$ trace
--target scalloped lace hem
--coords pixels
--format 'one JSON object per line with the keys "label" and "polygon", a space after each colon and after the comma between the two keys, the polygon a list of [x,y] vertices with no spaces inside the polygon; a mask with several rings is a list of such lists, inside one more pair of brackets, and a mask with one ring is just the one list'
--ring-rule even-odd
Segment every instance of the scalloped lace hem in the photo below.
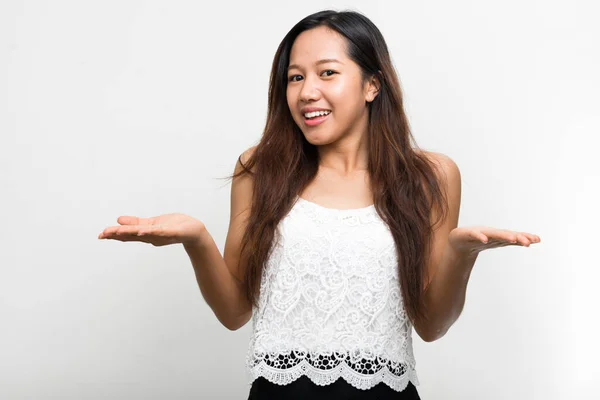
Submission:
{"label": "scalloped lace hem", "polygon": [[358,373],[354,370],[346,363],[342,362],[334,368],[327,370],[322,370],[315,367],[304,360],[293,367],[283,370],[271,367],[263,361],[250,370],[250,384],[259,377],[263,377],[272,383],[280,385],[285,385],[289,384],[302,376],[306,376],[314,383],[320,386],[324,386],[333,383],[340,377],[355,388],[363,390],[367,390],[382,382],[394,390],[399,392],[404,390],[411,381],[416,387],[420,384],[415,370],[410,368],[401,376],[393,375],[389,369],[385,367],[373,374],[366,375]]}

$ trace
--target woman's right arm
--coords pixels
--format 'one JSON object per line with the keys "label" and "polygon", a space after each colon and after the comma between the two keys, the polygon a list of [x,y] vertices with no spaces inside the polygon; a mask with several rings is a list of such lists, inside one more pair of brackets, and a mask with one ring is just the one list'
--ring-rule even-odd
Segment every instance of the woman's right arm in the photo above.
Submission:
{"label": "woman's right arm", "polygon": [[[250,209],[252,196],[252,177],[247,174],[232,179],[230,222],[224,250],[224,256],[222,256],[212,237],[206,229],[202,231],[196,243],[184,246],[193,266],[198,284],[203,297],[218,319],[224,326],[233,331],[239,329],[249,321],[252,315],[252,307],[243,294],[241,285],[244,274],[238,267],[241,243]],[[241,155],[242,163],[246,161],[256,147],[252,147]],[[243,168],[237,160],[235,168],[235,174]]]}

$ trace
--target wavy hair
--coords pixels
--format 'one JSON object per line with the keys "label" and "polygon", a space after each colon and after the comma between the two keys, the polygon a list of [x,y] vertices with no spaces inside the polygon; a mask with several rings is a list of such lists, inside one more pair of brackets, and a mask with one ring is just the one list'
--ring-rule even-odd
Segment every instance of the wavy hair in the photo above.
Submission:
{"label": "wavy hair", "polygon": [[[307,30],[323,26],[330,28],[344,37],[347,43],[347,55],[360,67],[363,83],[375,75],[380,82],[378,95],[368,105],[368,174],[377,213],[390,229],[396,248],[402,298],[407,315],[412,322],[427,315],[423,309],[423,287],[432,241],[432,234],[435,224],[444,218],[447,212],[446,195],[442,189],[432,162],[420,151],[412,135],[403,106],[403,98],[399,80],[391,61],[387,46],[379,29],[365,16],[355,11],[342,11],[324,10],[305,17],[288,32],[279,45],[273,60],[269,83],[267,119],[262,137],[245,165],[238,159],[243,168],[228,178],[251,174],[253,183],[252,205],[241,244],[240,257],[244,280],[242,284],[246,298],[255,307],[258,303],[262,270],[273,248],[276,228],[284,216],[291,210],[295,199],[317,175],[319,164],[317,147],[308,142],[292,117],[286,100],[287,68],[293,43],[299,34]],[[438,218],[432,222],[432,211]]]}

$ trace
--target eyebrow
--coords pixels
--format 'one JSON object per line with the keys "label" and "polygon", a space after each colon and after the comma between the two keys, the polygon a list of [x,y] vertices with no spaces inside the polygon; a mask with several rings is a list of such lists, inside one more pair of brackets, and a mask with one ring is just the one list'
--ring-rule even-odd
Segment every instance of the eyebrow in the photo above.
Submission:
{"label": "eyebrow", "polygon": [[[318,65],[326,63],[336,63],[345,64],[340,61],[336,59],[332,58],[328,58],[326,59],[321,59],[316,62],[315,65]],[[292,64],[288,66],[288,70],[293,69],[293,68],[300,69],[300,67],[296,64]]]}

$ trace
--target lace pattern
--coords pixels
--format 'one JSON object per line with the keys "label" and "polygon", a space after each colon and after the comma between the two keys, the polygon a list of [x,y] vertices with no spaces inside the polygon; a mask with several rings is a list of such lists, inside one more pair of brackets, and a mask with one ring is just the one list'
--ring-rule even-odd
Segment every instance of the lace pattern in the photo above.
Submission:
{"label": "lace pattern", "polygon": [[355,387],[366,390],[382,382],[397,391],[403,390],[409,381],[418,386],[412,344],[412,326],[405,313],[398,279],[397,260],[393,238],[386,225],[379,217],[374,206],[345,210],[327,208],[298,197],[294,206],[277,228],[275,246],[263,270],[258,307],[253,310],[253,329],[247,356],[247,366],[250,384],[260,376],[276,384],[285,385],[304,375],[319,385],[328,385],[341,377]]}

